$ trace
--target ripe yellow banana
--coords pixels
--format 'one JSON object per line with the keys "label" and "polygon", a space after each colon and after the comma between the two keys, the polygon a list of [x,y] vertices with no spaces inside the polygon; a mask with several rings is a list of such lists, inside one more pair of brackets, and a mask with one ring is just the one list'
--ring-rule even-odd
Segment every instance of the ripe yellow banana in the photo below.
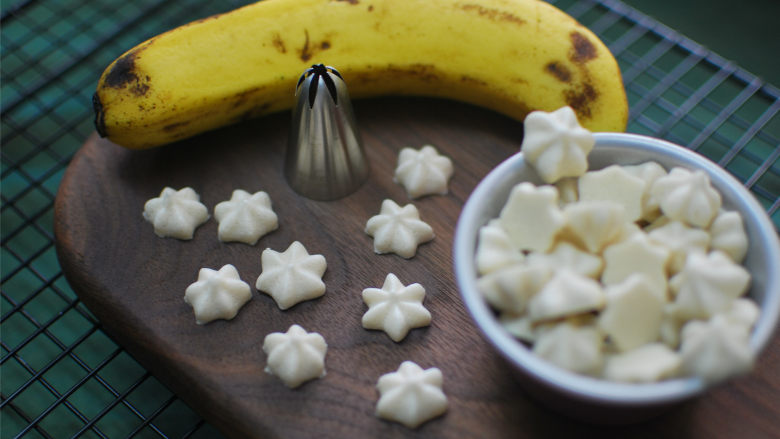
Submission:
{"label": "ripe yellow banana", "polygon": [[596,36],[565,13],[542,1],[530,0],[265,0],[219,15],[184,25],[141,43],[115,60],[102,74],[94,98],[98,133],[127,148],[144,149],[183,139],[208,130],[292,107],[297,77],[315,62],[333,66],[341,72],[353,98],[394,94],[443,97],[479,105],[521,120],[531,109],[551,111],[567,104],[574,108],[582,125],[593,131],[624,131],[629,110],[619,68],[612,54]]}

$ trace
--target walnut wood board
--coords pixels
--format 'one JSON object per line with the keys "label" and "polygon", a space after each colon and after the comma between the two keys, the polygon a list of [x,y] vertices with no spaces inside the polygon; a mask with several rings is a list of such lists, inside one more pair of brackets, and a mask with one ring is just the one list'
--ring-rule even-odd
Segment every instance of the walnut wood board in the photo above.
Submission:
{"label": "walnut wood board", "polygon": [[[706,396],[676,407],[644,423],[618,427],[603,427],[580,423],[547,408],[526,392],[506,362],[488,345],[471,321],[454,283],[451,252],[453,235],[460,210],[473,188],[492,168],[518,150],[522,139],[522,124],[477,107],[440,100],[389,98],[354,102],[354,107],[372,170],[369,181],[352,195],[337,201],[321,202],[304,199],[289,188],[281,174],[290,113],[281,113],[206,134],[176,144],[145,151],[129,151],[95,136],[89,137],[68,168],[57,197],[55,216],[56,245],[64,273],[74,290],[114,338],[185,401],[229,437],[301,438],[404,437],[492,438],[555,437],[590,434],[626,437],[780,437],[778,401],[780,377],[773,365],[780,361],[780,343],[776,337],[760,358],[754,373],[712,390]],[[413,201],[437,235],[409,261],[395,255],[376,255],[363,227],[387,197],[401,204],[412,202],[391,178],[400,148],[433,144],[455,161],[455,173],[446,196],[432,196]],[[269,192],[280,221],[280,228],[253,245],[219,242],[214,218],[199,228],[191,241],[158,238],[142,216],[144,201],[157,196],[164,187],[194,187],[210,212],[235,189]],[[449,412],[415,430],[374,417],[378,376],[395,370],[404,359],[442,369]],[[281,251],[297,239],[311,252],[326,256],[326,295],[282,311],[253,285],[261,271],[260,256],[265,247]],[[366,309],[360,296],[363,288],[380,286],[391,271],[405,283],[420,282],[428,292],[424,303],[434,317],[429,327],[413,330],[398,344],[382,332],[363,330],[360,321]],[[322,334],[327,341],[326,376],[292,391],[264,370],[263,338],[269,333],[283,331],[295,323]],[[233,320],[196,325],[192,310],[182,299],[201,267],[217,268],[229,263],[237,267],[242,279],[251,285],[253,297]]]}

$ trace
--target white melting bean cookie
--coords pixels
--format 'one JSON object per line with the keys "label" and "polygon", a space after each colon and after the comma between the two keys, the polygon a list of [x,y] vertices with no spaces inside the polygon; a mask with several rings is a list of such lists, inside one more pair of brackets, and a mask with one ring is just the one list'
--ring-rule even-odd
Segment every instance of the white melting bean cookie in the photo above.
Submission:
{"label": "white melting bean cookie", "polygon": [[607,245],[617,240],[620,235],[622,226],[625,221],[625,210],[620,204],[602,201],[583,201],[566,205],[564,211],[567,228],[577,240],[587,251],[597,254]]}
{"label": "white melting bean cookie", "polygon": [[648,221],[652,221],[658,218],[661,214],[658,200],[652,197],[650,193],[650,189],[657,179],[663,176],[667,175],[667,171],[659,163],[650,161],[636,165],[630,165],[622,167],[625,171],[632,175],[641,179],[645,182],[645,189],[641,200],[642,212],[641,219]]}
{"label": "white melting bean cookie", "polygon": [[734,262],[741,263],[744,259],[747,252],[748,244],[748,239],[746,234],[741,216],[736,212],[730,211],[721,211],[714,220],[710,228],[711,240],[711,248],[722,251],[730,257]]}
{"label": "white melting bean cookie", "polygon": [[648,343],[630,351],[609,356],[606,361],[604,372],[605,378],[614,381],[645,383],[657,381],[678,375],[682,366],[682,361],[680,356],[666,345],[662,343]]}
{"label": "white melting bean cookie", "polygon": [[734,374],[747,373],[752,367],[755,360],[753,351],[749,342],[749,330],[743,326],[734,324],[723,316],[717,315],[706,321],[692,320],[684,326],[682,332],[681,351],[683,367],[689,372],[702,377],[705,381],[714,382],[720,381]]}
{"label": "white melting bean cookie", "polygon": [[253,246],[262,236],[278,228],[278,218],[272,208],[270,196],[262,190],[252,194],[240,189],[235,189],[232,194],[231,199],[219,203],[215,206],[214,213],[215,218],[219,224],[218,231],[218,239],[223,242],[242,242]]}
{"label": "white melting bean cookie", "polygon": [[307,381],[325,376],[325,366],[324,361],[327,349],[327,345],[324,338],[317,332],[308,332],[300,326],[294,324],[284,333],[278,332],[269,334],[264,338],[263,350],[267,356],[267,363],[266,372],[280,378],[287,387],[295,388]]}
{"label": "white melting bean cookie", "polygon": [[602,286],[594,280],[567,270],[560,270],[530,299],[528,312],[533,322],[541,322],[571,315],[581,314],[602,309],[605,303],[605,298]]}
{"label": "white melting bean cookie", "polygon": [[663,316],[665,297],[660,296],[647,276],[636,272],[620,284],[609,286],[606,290],[607,305],[599,317],[599,325],[602,330],[610,339],[619,352],[624,352],[658,340]]}
{"label": "white melting bean cookie", "polygon": [[272,297],[280,309],[285,310],[303,301],[314,299],[324,295],[326,288],[322,278],[327,268],[326,259],[321,255],[310,255],[301,242],[295,241],[283,252],[278,252],[269,248],[265,249],[261,255],[262,271],[256,282],[256,288]]}
{"label": "white melting bean cookie", "polygon": [[675,167],[667,175],[657,179],[651,189],[651,196],[658,201],[663,213],[672,220],[678,220],[691,225],[704,228],[708,226],[717,214],[721,205],[721,195],[710,185],[709,178],[702,170],[691,171],[680,167]]}
{"label": "white melting bean cookie", "polygon": [[560,367],[579,373],[591,375],[598,374],[603,364],[602,337],[597,328],[590,325],[581,326],[568,322],[564,322],[542,332],[536,341],[533,349],[534,353]]}
{"label": "white melting bean cookie", "polygon": [[475,255],[479,291],[498,314],[499,323],[512,335],[531,346],[535,353],[554,364],[574,372],[622,382],[646,383],[684,375],[697,375],[710,384],[750,370],[755,356],[748,339],[761,310],[746,296],[752,276],[741,264],[749,244],[740,214],[722,208],[721,197],[704,172],[677,167],[667,170],[655,161],[587,170],[588,143],[563,109],[552,113],[532,112],[526,120],[522,149],[526,159],[546,184],[518,183],[511,191],[499,215],[480,230]]}
{"label": "white melting bean cookie", "polygon": [[217,319],[229,320],[235,317],[242,306],[251,299],[250,285],[241,280],[237,269],[230,263],[217,270],[203,268],[199,271],[198,280],[186,288],[184,301],[193,307],[197,324],[202,325]]}
{"label": "white melting bean cookie", "polygon": [[418,245],[434,239],[434,232],[430,225],[421,220],[417,209],[412,203],[401,207],[389,198],[382,202],[380,213],[370,218],[367,222],[365,232],[374,238],[374,250],[376,254],[394,253],[406,259],[412,258],[416,253]]}
{"label": "white melting bean cookie", "polygon": [[643,211],[643,199],[646,187],[646,182],[640,178],[633,175],[618,165],[613,165],[601,170],[588,172],[579,179],[578,189],[580,200],[585,201],[603,201],[610,202],[623,207],[625,219],[632,222],[641,218]]}
{"label": "white melting bean cookie", "polygon": [[144,205],[143,218],[154,225],[154,233],[160,237],[170,237],[182,240],[188,240],[192,239],[196,228],[208,220],[209,216],[207,207],[200,202],[200,197],[192,188],[188,187],[178,190],[165,186],[159,197],[148,200]]}
{"label": "white melting bean cookie", "polygon": [[750,275],[745,268],[734,263],[722,252],[716,250],[709,253],[694,253],[688,258],[682,271],[673,277],[670,282],[671,289],[674,294],[678,312],[689,318],[707,318],[720,311],[727,309],[736,299],[745,294],[750,283]]}
{"label": "white melting bean cookie", "polygon": [[398,164],[394,173],[394,180],[402,185],[406,191],[408,196],[413,199],[436,194],[442,195],[448,193],[448,182],[454,172],[453,163],[447,156],[441,155],[433,145],[425,145],[419,151],[412,148],[404,148],[399,152]]}
{"label": "white melting bean cookie", "polygon": [[525,131],[521,148],[526,158],[546,183],[553,183],[565,177],[579,177],[586,171],[588,166],[587,157],[595,143],[592,133],[580,126],[575,113],[571,107],[565,106],[553,112],[534,111],[528,114],[525,120]]}
{"label": "white melting bean cookie", "polygon": [[362,317],[362,324],[364,328],[369,329],[383,330],[396,342],[402,341],[411,329],[429,325],[431,321],[431,314],[422,304],[425,294],[425,289],[418,283],[403,285],[395,274],[389,273],[386,278],[382,288],[367,288],[362,291],[362,298],[369,308]]}
{"label": "white melting bean cookie", "polygon": [[603,268],[603,261],[599,256],[580,249],[580,248],[566,241],[559,241],[553,249],[548,253],[530,253],[528,256],[528,265],[533,266],[545,266],[551,271],[558,269],[565,269],[580,275],[598,280]]}
{"label": "white melting bean cookie", "polygon": [[498,220],[493,220],[479,230],[479,243],[476,256],[477,271],[482,275],[492,272],[517,262],[522,262],[524,259],[524,255],[519,248],[515,247],[508,235],[500,225]]}
{"label": "white melting bean cookie", "polygon": [[501,211],[499,221],[514,246],[521,250],[547,251],[553,245],[555,236],[563,226],[565,222],[564,216],[558,205],[558,192],[554,186],[546,186],[538,187],[530,183],[525,182],[517,185],[512,189],[507,202]]}
{"label": "white melting bean cookie", "polygon": [[385,374],[380,377],[376,386],[380,394],[375,413],[377,417],[400,423],[410,428],[415,428],[427,421],[445,413],[448,406],[446,395],[442,392],[443,375],[438,368],[423,369],[413,361],[404,361],[399,367],[397,371]]}

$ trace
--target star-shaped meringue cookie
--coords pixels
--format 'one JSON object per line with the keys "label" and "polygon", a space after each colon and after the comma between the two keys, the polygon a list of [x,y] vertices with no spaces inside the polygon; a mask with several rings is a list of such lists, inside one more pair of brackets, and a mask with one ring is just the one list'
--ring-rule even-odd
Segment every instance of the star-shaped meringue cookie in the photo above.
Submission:
{"label": "star-shaped meringue cookie", "polygon": [[552,277],[528,302],[528,312],[533,322],[538,322],[600,310],[604,307],[605,299],[603,288],[598,282],[588,277],[564,269],[557,272]]}
{"label": "star-shaped meringue cookie", "polygon": [[415,428],[427,421],[445,413],[448,406],[446,395],[442,391],[443,376],[440,370],[434,367],[424,370],[418,365],[411,361],[404,361],[396,372],[392,372],[381,376],[377,383],[377,389],[381,393],[376,408],[376,416],[392,421],[398,422],[410,428]]}
{"label": "star-shaped meringue cookie", "polygon": [[661,210],[666,216],[674,220],[678,220],[694,226],[704,228],[708,227],[718,213],[722,203],[721,194],[712,186],[708,175],[703,170],[696,170],[692,171],[681,167],[676,167],[671,169],[668,174],[657,179],[653,184],[650,191],[650,195],[653,199],[658,200]]}
{"label": "star-shaped meringue cookie", "polygon": [[603,169],[586,172],[579,180],[578,185],[580,200],[587,201],[604,201],[611,202],[621,205],[624,210],[624,218],[628,221],[633,222],[639,220],[643,213],[643,199],[647,184],[643,179],[632,174],[619,165],[612,165]]}
{"label": "star-shaped meringue cookie", "polygon": [[669,270],[672,273],[677,273],[682,269],[689,254],[695,252],[705,253],[709,246],[710,240],[710,236],[706,231],[694,227],[690,227],[679,221],[671,220],[666,224],[649,231],[648,236],[651,241],[664,246],[670,251]]}
{"label": "star-shaped meringue cookie", "polygon": [[253,245],[264,235],[278,228],[278,219],[276,214],[272,209],[271,200],[267,192],[261,191],[251,194],[241,189],[235,189],[230,200],[221,202],[216,205],[214,211],[215,218],[219,224],[218,231],[219,240],[223,242],[242,242]]}
{"label": "star-shaped meringue cookie", "polygon": [[533,347],[533,352],[548,361],[560,367],[577,373],[588,374],[595,374],[600,370],[603,363],[603,344],[602,337],[598,330],[593,325],[579,326],[568,322],[564,322],[554,326],[550,329],[540,333]]}
{"label": "star-shaped meringue cookie", "polygon": [[198,280],[186,288],[184,301],[192,306],[195,314],[197,324],[202,325],[217,319],[229,320],[236,316],[240,308],[251,299],[250,287],[246,282],[242,281],[236,268],[230,263],[217,270],[203,268],[199,271]]}
{"label": "star-shaped meringue cookie", "polygon": [[446,194],[448,190],[448,182],[454,171],[452,161],[447,157],[440,154],[433,145],[425,145],[419,151],[412,148],[403,148],[400,152],[397,166],[394,175],[394,180],[402,185],[410,198],[418,198],[426,195],[439,194]]}
{"label": "star-shaped meringue cookie", "polygon": [[737,375],[745,374],[752,370],[755,361],[756,353],[753,349],[750,342],[750,334],[747,328],[729,321],[725,316],[717,315],[707,321],[691,320],[683,328],[681,334],[682,340],[680,350],[684,369],[688,372],[701,378],[708,383],[715,383]]}
{"label": "star-shaped meringue cookie", "polygon": [[549,253],[530,253],[527,258],[528,265],[538,265],[545,266],[552,271],[566,269],[581,275],[590,277],[594,279],[598,279],[603,267],[603,260],[597,255],[581,250],[574,245],[565,241],[559,241]]}
{"label": "star-shaped meringue cookie", "polygon": [[207,207],[201,203],[199,195],[190,187],[186,187],[177,191],[169,187],[165,187],[159,197],[148,200],[144,206],[143,217],[149,222],[153,224],[155,234],[161,237],[170,237],[185,240],[192,239],[195,229],[209,219]]}
{"label": "star-shaped meringue cookie", "polygon": [[526,250],[546,252],[552,247],[555,237],[565,224],[565,218],[558,204],[558,193],[556,187],[547,185],[538,187],[528,182],[523,182],[514,186],[511,191],[508,200],[500,212],[499,219],[501,226],[507,233],[513,245],[520,250]]}
{"label": "star-shaped meringue cookie", "polygon": [[566,106],[552,112],[534,111],[526,116],[524,123],[524,136],[521,146],[521,150],[524,156],[545,182],[552,183],[564,177],[578,177],[585,173],[588,167],[587,156],[594,147],[595,141],[591,132],[580,126],[575,113],[571,107]]}
{"label": "star-shaped meringue cookie", "polygon": [[608,357],[604,369],[604,376],[609,380],[614,381],[647,383],[661,380],[668,377],[674,376],[679,373],[682,363],[681,355],[662,343],[654,342],[645,344],[635,349]]}
{"label": "star-shaped meringue cookie", "polygon": [[326,270],[327,266],[324,256],[320,255],[310,255],[304,246],[296,240],[282,253],[266,248],[261,255],[262,271],[256,282],[256,288],[272,297],[280,309],[285,310],[303,301],[320,297],[325,293],[326,287],[321,278]]}
{"label": "star-shaped meringue cookie", "polygon": [[477,281],[477,288],[489,304],[500,311],[518,315],[525,313],[528,303],[547,283],[553,274],[553,269],[543,264],[529,264],[517,263],[500,269],[480,277]]}
{"label": "star-shaped meringue cookie", "polygon": [[383,330],[396,342],[400,342],[408,333],[410,329],[426,326],[431,323],[431,314],[422,304],[425,294],[424,288],[418,283],[404,286],[395,274],[391,273],[386,276],[385,281],[381,289],[377,288],[368,288],[363,290],[362,295],[363,300],[369,308],[363,316],[362,321],[363,327],[367,329]]}
{"label": "star-shaped meringue cookie", "polygon": [[599,325],[603,332],[608,335],[616,348],[621,352],[628,351],[657,340],[660,334],[664,308],[666,301],[658,294],[653,285],[644,274],[634,273],[621,283],[609,286],[605,291],[607,302],[606,306],[599,318]]}
{"label": "star-shaped meringue cookie", "polygon": [[729,308],[734,300],[746,293],[751,281],[751,275],[743,266],[734,262],[724,253],[716,250],[707,254],[703,253],[693,253],[689,255],[682,271],[671,278],[669,282],[671,289],[675,294],[675,303],[678,307],[678,311],[684,316],[690,318],[706,318]]}
{"label": "star-shaped meringue cookie", "polygon": [[741,215],[735,211],[721,211],[713,221],[710,227],[711,241],[711,249],[723,251],[734,261],[740,264],[745,258],[749,244],[748,238],[746,233]]}
{"label": "star-shaped meringue cookie", "polygon": [[434,233],[432,227],[421,220],[417,209],[412,203],[401,207],[390,199],[386,199],[382,202],[380,213],[370,218],[367,222],[365,232],[374,238],[374,251],[379,254],[390,253],[395,253],[404,258],[408,259],[415,256],[418,245],[434,239]]}
{"label": "star-shaped meringue cookie", "polygon": [[635,233],[625,240],[609,246],[604,250],[604,258],[605,264],[601,279],[605,285],[612,285],[620,283],[635,273],[644,273],[653,284],[660,297],[666,298],[667,281],[666,270],[670,255],[670,251],[664,247],[651,242],[645,233]]}
{"label": "star-shaped meringue cookie", "polygon": [[580,201],[580,202],[568,205],[563,209],[567,224],[567,228],[584,246],[590,253],[599,254],[606,245],[616,240],[620,233],[624,222],[624,208],[620,204],[604,201]]}
{"label": "star-shaped meringue cookie", "polygon": [[309,333],[300,326],[293,324],[286,333],[277,332],[269,334],[264,338],[263,350],[267,356],[266,372],[278,377],[290,388],[296,388],[305,382],[325,375],[325,368],[324,359],[328,348],[324,338],[319,333],[313,332]]}
{"label": "star-shaped meringue cookie", "polygon": [[494,219],[484,226],[479,229],[478,245],[475,259],[477,270],[480,275],[484,275],[515,263],[521,263],[524,259],[524,254],[517,248],[512,243],[509,236],[501,226],[498,220]]}

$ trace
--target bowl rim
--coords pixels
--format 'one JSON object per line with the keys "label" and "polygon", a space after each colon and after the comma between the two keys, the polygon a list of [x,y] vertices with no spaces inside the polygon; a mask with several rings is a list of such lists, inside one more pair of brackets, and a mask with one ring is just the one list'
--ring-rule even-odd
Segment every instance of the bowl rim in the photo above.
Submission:
{"label": "bowl rim", "polygon": [[[473,262],[479,226],[479,211],[484,208],[496,186],[505,184],[518,169],[526,166],[522,152],[518,152],[503,161],[479,182],[464,205],[456,226],[453,247],[453,260],[456,282],[465,306],[483,335],[509,362],[526,373],[563,393],[579,398],[601,403],[643,405],[666,404],[683,400],[702,392],[707,386],[703,380],[697,377],[679,378],[644,384],[610,382],[599,378],[579,375],[561,368],[552,367],[509,334],[499,323],[490,307],[477,291],[476,283],[477,273]],[[698,153],[668,141],[643,135],[626,133],[594,133],[595,148],[627,146],[645,151],[653,155],[661,155],[705,171],[721,193],[730,191],[729,198],[737,204],[736,210],[758,213],[743,218],[747,230],[749,221],[760,237],[762,253],[769,268],[773,262],[780,267],[780,242],[775,228],[764,209],[750,192],[734,177],[723,168]],[[780,316],[780,271],[769,269],[767,273],[766,284],[769,297],[764,299],[761,315],[751,335],[751,345],[758,353],[766,346],[771,338]]]}

